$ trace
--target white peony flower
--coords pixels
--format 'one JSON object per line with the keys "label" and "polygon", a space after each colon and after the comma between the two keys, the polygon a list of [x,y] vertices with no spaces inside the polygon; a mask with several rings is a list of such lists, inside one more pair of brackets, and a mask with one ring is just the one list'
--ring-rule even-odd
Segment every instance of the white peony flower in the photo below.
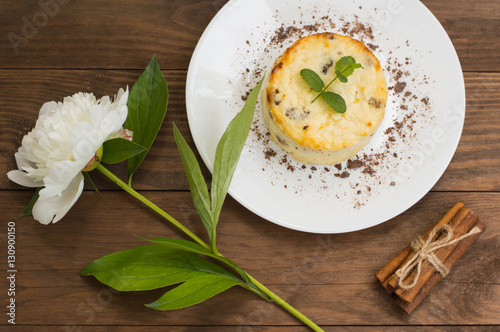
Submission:
{"label": "white peony flower", "polygon": [[39,117],[33,130],[23,137],[21,146],[15,156],[18,169],[11,171],[7,174],[10,180],[26,187],[45,187],[39,192],[40,196],[33,208],[33,217],[43,224],[55,223],[63,217],[74,204],[82,193],[84,182],[82,171],[93,161],[98,158],[98,151],[106,140],[116,137],[127,117],[128,111],[127,107],[128,87],[127,90],[120,89],[113,102],[108,96],[98,99],[92,94],[78,93],[70,97],[66,97],[62,103],[50,102],[44,104],[40,110]]}

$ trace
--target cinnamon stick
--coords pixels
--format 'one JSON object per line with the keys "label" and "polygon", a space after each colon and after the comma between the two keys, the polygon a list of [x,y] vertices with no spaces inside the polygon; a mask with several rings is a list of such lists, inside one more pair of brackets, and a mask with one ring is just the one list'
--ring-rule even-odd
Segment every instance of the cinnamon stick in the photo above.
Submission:
{"label": "cinnamon stick", "polygon": [[[443,263],[445,267],[449,269],[467,252],[470,247],[478,238],[484,231],[485,227],[479,219],[473,227],[478,227],[481,232],[473,235],[459,242],[455,249],[450,254]],[[421,289],[419,293],[415,296],[411,302],[407,302],[398,297],[395,302],[406,311],[410,315],[413,311],[422,301],[429,293],[432,289],[443,277],[438,273],[434,273]]]}
{"label": "cinnamon stick", "polygon": [[[378,282],[384,285],[385,281],[399,269],[403,264],[403,262],[408,261],[408,256],[412,254],[412,250],[410,246],[408,246],[397,255],[387,264],[378,271],[375,276],[377,278]],[[453,208],[448,211],[438,223],[430,228],[423,234],[422,238],[425,240],[432,231],[437,227],[450,223],[455,216],[464,205],[464,204],[458,201]],[[393,290],[389,289],[384,286],[387,292],[392,292]]]}
{"label": "cinnamon stick", "polygon": [[[423,260],[421,267],[421,273],[417,281],[417,283],[412,289],[404,290],[400,288],[396,289],[396,294],[403,300],[407,302],[412,302],[425,284],[428,282],[432,275],[438,273],[435,267],[426,260]],[[453,235],[452,240],[459,238],[470,231],[476,223],[478,219],[477,215],[471,212],[464,220],[458,220],[455,225],[451,224],[453,229]],[[434,254],[440,262],[444,262],[457,246],[461,242],[441,248],[435,251]],[[412,281],[416,274],[415,270],[407,278]]]}
{"label": "cinnamon stick", "polygon": [[[462,206],[454,216],[448,219],[451,214],[447,213],[434,227],[432,227],[430,232],[426,232],[422,237],[423,240],[426,241],[431,232],[436,228],[446,224],[459,225],[461,221],[465,219],[466,217],[471,211],[466,207],[462,203]],[[398,277],[394,273],[385,281],[383,285],[385,289],[394,292],[397,286],[398,281]],[[412,251],[408,256],[402,263],[401,266],[403,266],[416,254]],[[440,222],[444,219],[444,223]]]}

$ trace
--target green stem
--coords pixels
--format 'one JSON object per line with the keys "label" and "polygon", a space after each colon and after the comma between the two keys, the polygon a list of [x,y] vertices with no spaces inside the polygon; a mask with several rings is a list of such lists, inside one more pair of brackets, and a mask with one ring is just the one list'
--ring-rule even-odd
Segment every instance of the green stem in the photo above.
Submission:
{"label": "green stem", "polygon": [[101,164],[100,164],[95,168],[106,176],[121,188],[149,207],[156,212],[161,216],[170,222],[193,240],[200,245],[211,251],[212,250],[211,246],[207,245],[203,240],[198,237],[188,229],[175,219],[156,205],[146,198],[137,192],[131,187],[121,180],[118,177],[108,170]]}
{"label": "green stem", "polygon": [[265,286],[251,276],[247,274],[252,282],[263,292],[267,295],[274,301],[285,309],[301,321],[309,327],[314,331],[319,332],[324,332],[324,330],[322,329],[306,316],[282,299],[277,295],[270,290]]}
{"label": "green stem", "polygon": [[321,91],[311,103],[313,103],[318,99],[319,99],[324,92],[329,88],[338,77],[338,75]]}
{"label": "green stem", "polygon": [[[95,168],[98,170],[121,188],[146,205],[170,222],[194,241],[221,258],[220,261],[224,262],[228,259],[219,253],[211,246],[206,243],[175,219],[156,205],[137,192],[130,186],[121,180],[115,175],[100,164]],[[303,314],[289,304],[247,273],[245,272],[248,277],[254,285],[271,299],[316,332],[324,332],[321,328]],[[257,292],[251,289],[251,286],[246,288],[256,293],[260,296]]]}

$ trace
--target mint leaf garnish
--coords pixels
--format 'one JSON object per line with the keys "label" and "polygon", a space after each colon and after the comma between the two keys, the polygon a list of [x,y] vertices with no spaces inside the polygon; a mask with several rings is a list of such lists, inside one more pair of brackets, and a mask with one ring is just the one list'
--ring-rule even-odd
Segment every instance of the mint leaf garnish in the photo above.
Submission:
{"label": "mint leaf garnish", "polygon": [[333,92],[328,91],[323,93],[322,94],[321,96],[324,101],[338,113],[345,113],[347,109],[346,103],[343,97],[338,94]]}
{"label": "mint leaf garnish", "polygon": [[355,69],[361,68],[361,64],[357,63],[355,59],[351,56],[342,57],[336,64],[335,69],[336,77],[325,87],[323,81],[317,73],[309,69],[303,69],[300,73],[301,76],[308,85],[315,91],[320,93],[313,99],[312,104],[321,97],[330,106],[338,113],[346,113],[346,102],[340,95],[335,93],[326,91],[335,80],[339,79],[340,82],[347,83],[348,81],[347,77],[353,74]]}
{"label": "mint leaf garnish", "polygon": [[325,86],[324,83],[318,74],[312,70],[308,69],[303,69],[300,73],[301,76],[304,80],[313,90],[317,92],[321,92]]}
{"label": "mint leaf garnish", "polygon": [[[339,76],[339,80],[344,83],[347,82],[347,77],[353,74],[354,70],[361,67],[361,64],[357,63],[355,59],[351,56],[345,56],[340,59],[336,64],[335,69],[336,74]],[[345,81],[342,80],[345,79]]]}

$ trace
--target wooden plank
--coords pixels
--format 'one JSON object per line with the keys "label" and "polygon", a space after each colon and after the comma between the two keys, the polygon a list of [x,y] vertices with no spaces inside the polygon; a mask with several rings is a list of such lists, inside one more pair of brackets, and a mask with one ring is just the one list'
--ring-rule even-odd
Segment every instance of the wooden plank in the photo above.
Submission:
{"label": "wooden plank", "polygon": [[[23,135],[33,127],[41,106],[45,101],[59,100],[78,91],[92,91],[98,96],[115,94],[120,87],[131,86],[142,71],[76,70],[56,70],[52,71],[38,70],[0,70],[0,189],[21,189],[7,180],[5,174],[15,167],[14,154],[20,144]],[[462,140],[451,166],[434,189],[440,191],[500,191],[500,146],[500,112],[494,111],[500,107],[500,96],[497,92],[500,88],[500,74],[477,74],[469,73],[465,75],[468,99],[465,129]],[[186,71],[164,71],[170,90],[169,111],[158,138],[141,168],[134,177],[135,188],[146,190],[188,190],[187,182],[171,131],[171,123],[175,122],[193,147],[187,123],[184,95]],[[109,182],[96,174],[95,179],[99,189],[117,189]],[[126,178],[126,169],[122,164],[110,168],[122,178]],[[204,169],[207,179],[210,174]]]}
{"label": "wooden plank", "polygon": [[[379,331],[386,332],[453,332],[457,331],[466,332],[492,332],[498,330],[498,326],[321,326],[325,332],[338,332],[349,331],[358,332],[375,332]],[[289,332],[292,327],[294,332],[310,332],[309,328],[298,326],[168,326],[168,332],[244,332]],[[31,329],[40,332],[48,331],[51,332],[55,330],[87,332],[148,332],[157,327],[151,326],[80,326],[76,327],[68,326],[46,325],[42,326],[38,325],[23,325],[14,327],[0,326],[0,331],[11,331],[27,329]]]}
{"label": "wooden plank", "polygon": [[[145,322],[150,325],[241,325],[245,326],[262,325],[296,325],[297,321],[273,304],[266,302],[242,288],[234,288],[197,306],[169,312],[159,312],[146,308],[143,304],[152,302],[160,297],[166,290],[135,293],[116,293],[105,287],[97,286],[95,281],[85,281],[86,286],[74,288],[28,288],[20,282],[19,290],[16,294],[17,312],[17,320],[25,324],[90,325],[141,325]],[[288,285],[279,285],[271,287],[275,292],[320,325],[448,325],[452,322],[458,325],[499,325],[500,321],[498,316],[500,293],[500,286],[479,284],[472,287],[449,282],[442,285],[422,303],[421,307],[409,316],[396,307],[388,295],[375,284],[345,285],[303,285],[299,288]]]}
{"label": "wooden plank", "polygon": [[465,73],[467,103],[465,124],[460,144],[452,162],[442,178],[433,190],[448,191],[500,191],[500,113],[493,111],[500,108],[500,96],[496,87],[500,84],[500,75],[488,73],[481,74]]}
{"label": "wooden plank", "polygon": [[[165,69],[186,69],[195,46],[205,28],[216,13],[227,1],[223,0],[180,0],[164,1],[158,0],[145,2],[129,0],[120,2],[92,0],[84,1],[75,1],[59,0],[58,10],[44,10],[54,12],[52,16],[43,14],[43,9],[34,1],[1,2],[0,9],[2,13],[2,24],[0,28],[0,35],[4,36],[0,41],[0,68],[103,68],[140,69],[144,67],[145,60],[155,53],[159,56],[161,67]],[[500,25],[500,4],[496,1],[483,0],[475,1],[459,0],[425,0],[424,2],[445,27],[456,47],[465,71],[497,71],[500,66],[500,59],[491,55],[500,53],[500,37],[497,32]],[[12,32],[24,41],[14,48],[7,35]],[[27,28],[34,21],[39,22],[39,27]],[[53,4],[56,0],[44,0]],[[26,31],[23,37],[23,27]]]}
{"label": "wooden plank", "polygon": [[[306,234],[284,229],[258,218],[230,198],[226,204],[219,228],[219,247],[221,251],[304,313],[323,325],[399,325],[500,324],[500,260],[498,255],[500,244],[500,220],[496,211],[500,201],[500,193],[431,193],[406,213],[384,224],[360,232],[338,235],[322,235]],[[140,325],[146,322],[152,325],[292,325],[297,323],[283,312],[241,289],[234,289],[197,307],[166,313],[154,312],[142,307],[162,295],[162,291],[116,294],[92,278],[80,277],[78,271],[94,259],[109,253],[142,244],[133,234],[148,237],[177,237],[176,233],[145,208],[134,202],[125,193],[107,192],[99,194],[86,192],[68,216],[56,225],[42,226],[30,219],[18,220],[17,216],[30,193],[5,191],[0,193],[0,207],[6,221],[17,221],[17,287],[18,319],[25,324]],[[459,199],[479,214],[488,230],[415,312],[409,317],[401,311],[375,282],[373,274],[411,239],[432,224]],[[147,192],[147,196],[181,220],[198,234],[204,234],[187,193]],[[1,241],[0,260],[6,261],[5,241]],[[2,278],[0,288],[7,286]]]}

